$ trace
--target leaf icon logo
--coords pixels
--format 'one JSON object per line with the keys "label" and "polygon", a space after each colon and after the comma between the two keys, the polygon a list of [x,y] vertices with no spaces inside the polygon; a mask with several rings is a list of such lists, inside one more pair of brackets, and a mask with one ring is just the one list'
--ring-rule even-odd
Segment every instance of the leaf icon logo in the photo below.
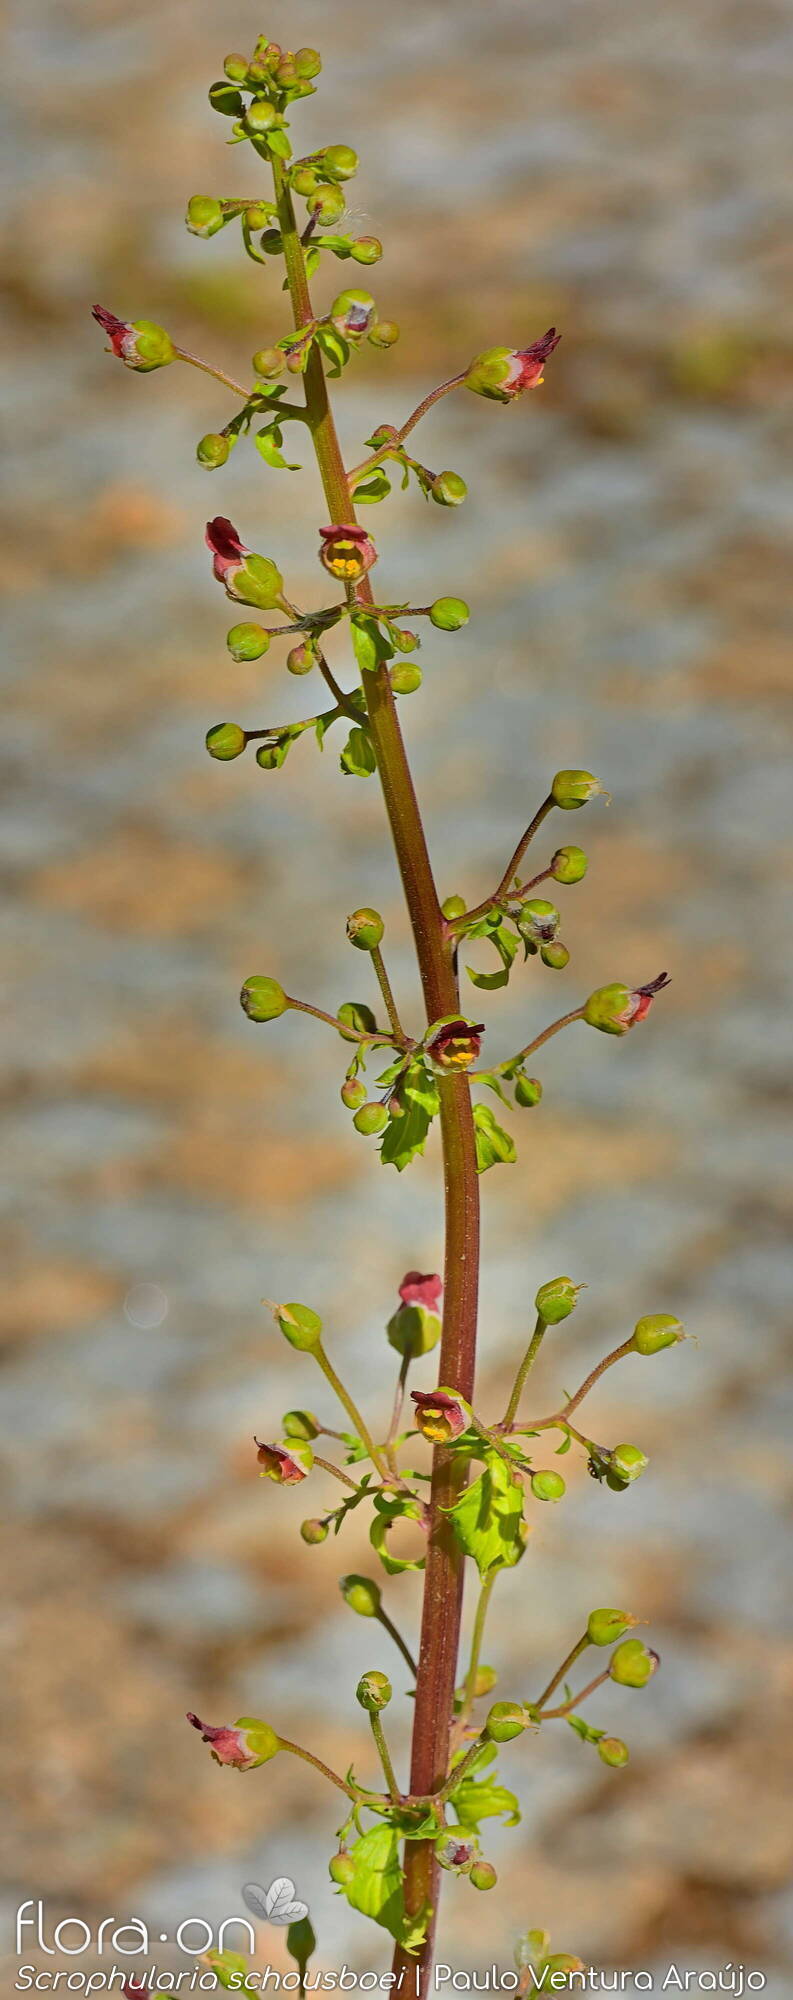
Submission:
{"label": "leaf icon logo", "polygon": [[295,1896],[295,1883],[287,1877],[276,1877],[266,1890],[256,1883],[245,1884],[242,1889],[243,1900],[250,1911],[259,1918],[277,1926],[287,1926],[307,1916],[309,1907]]}

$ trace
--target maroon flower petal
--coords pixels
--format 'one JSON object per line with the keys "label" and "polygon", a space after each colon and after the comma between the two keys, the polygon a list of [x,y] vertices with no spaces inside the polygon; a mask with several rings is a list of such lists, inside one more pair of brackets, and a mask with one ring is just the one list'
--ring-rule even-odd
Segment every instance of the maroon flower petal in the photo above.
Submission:
{"label": "maroon flower petal", "polygon": [[400,1298],[405,1305],[415,1305],[422,1306],[432,1312],[437,1312],[438,1307],[443,1290],[443,1284],[439,1274],[423,1274],[417,1271],[409,1271],[403,1279],[398,1289]]}

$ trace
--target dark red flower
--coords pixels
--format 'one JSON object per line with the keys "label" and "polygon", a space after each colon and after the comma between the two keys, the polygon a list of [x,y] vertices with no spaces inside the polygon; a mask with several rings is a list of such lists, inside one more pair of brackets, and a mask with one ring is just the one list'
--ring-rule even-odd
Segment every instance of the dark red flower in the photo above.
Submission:
{"label": "dark red flower", "polygon": [[286,1445],[275,1443],[262,1443],[257,1439],[253,1439],[257,1446],[257,1457],[262,1470],[262,1476],[266,1476],[281,1484],[299,1484],[307,1475],[313,1462],[313,1456],[309,1442],[295,1440]]}
{"label": "dark red flower", "polygon": [[408,1271],[398,1288],[400,1298],[405,1305],[417,1305],[425,1307],[429,1312],[437,1312],[444,1285],[438,1274],[423,1274],[417,1271]]}
{"label": "dark red flower", "polygon": [[428,1055],[435,1066],[442,1070],[464,1069],[477,1059],[480,1052],[481,1038],[484,1032],[484,1024],[473,1024],[460,1017],[441,1023],[426,1046]]}
{"label": "dark red flower", "polygon": [[411,1395],[416,1407],[415,1412],[417,1425],[423,1436],[433,1443],[447,1443],[461,1435],[469,1426],[471,1414],[470,1407],[460,1393],[440,1387],[437,1391],[412,1391]]}
{"label": "dark red flower", "polygon": [[366,529],[356,524],[342,524],[324,527],[319,530],[321,540],[320,561],[330,574],[344,581],[357,581],[370,569],[377,559],[376,547]]}
{"label": "dark red flower", "polygon": [[213,573],[218,581],[225,583],[230,569],[234,571],[242,567],[244,559],[250,552],[242,543],[234,526],[226,517],[216,517],[206,525],[205,538],[206,544],[213,555]]}

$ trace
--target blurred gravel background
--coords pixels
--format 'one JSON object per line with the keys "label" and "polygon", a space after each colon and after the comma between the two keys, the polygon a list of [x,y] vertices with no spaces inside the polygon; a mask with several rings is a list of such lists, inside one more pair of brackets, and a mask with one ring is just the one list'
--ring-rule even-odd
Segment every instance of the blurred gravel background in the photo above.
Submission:
{"label": "blurred gravel background", "polygon": [[[373,901],[387,914],[392,969],[409,1006],[415,997],[406,928],[374,783],[339,778],[336,736],[321,759],[307,739],[279,774],[209,763],[202,736],[222,716],[252,725],[301,713],[308,689],[268,662],[233,667],[201,537],[207,512],[229,512],[251,545],[277,556],[299,601],[319,601],[313,524],[324,517],[313,474],[271,474],[245,445],[217,476],[197,469],[194,442],[231,414],[224,390],[184,369],[134,379],[104,355],[89,304],[164,321],[183,343],[236,372],[287,324],[276,276],[242,261],[233,231],[202,245],[180,223],[191,192],[257,192],[257,166],[205,105],[227,48],[249,49],[259,29],[325,53],[321,93],[299,113],[301,144],[344,139],[363,156],[350,207],[388,251],[372,285],[404,337],[389,357],[363,351],[338,399],[348,451],[484,345],[564,329],[544,390],[508,411],[465,396],[446,402],[420,433],[422,456],[469,479],[470,502],[454,515],[402,494],[371,514],[389,596],[462,591],[473,603],[467,633],[424,641],[425,689],[403,711],[443,891],[486,892],[557,766],[593,768],[614,797],[549,835],[584,841],[592,860],[586,885],[561,893],[572,967],[562,981],[533,967],[483,1004],[493,1059],[605,979],[674,975],[648,1026],[624,1045],[575,1031],[547,1049],[543,1107],[514,1120],[520,1164],[486,1177],[482,1401],[502,1395],[537,1283],[565,1269],[591,1288],[542,1361],[541,1400],[576,1382],[642,1310],[678,1309],[700,1343],[614,1373],[588,1407],[600,1436],[641,1441],[653,1470],[621,1503],[573,1469],[564,1507],[539,1509],[529,1554],[498,1595],[489,1644],[507,1695],[529,1693],[567,1648],[592,1604],[626,1602],[650,1622],[665,1665],[646,1700],[613,1690],[596,1712],[633,1744],[629,1772],[611,1775],[567,1732],[510,1747],[502,1761],[528,1801],[520,1831],[488,1839],[501,1880],[486,1904],[452,1884],[440,1944],[457,1965],[509,1964],[514,1933],[532,1922],[604,1966],[760,1966],[781,1996],[793,1970],[789,1289],[788,969],[782,899],[790,880],[790,709],[784,705],[790,559],[790,100],[793,12],[786,1],[475,0],[251,6],[18,0],[7,30],[7,498],[0,561],[8,598],[2,813],[7,964],[2,1331],[6,1349],[5,1672],[8,1909],[41,1894],[51,1917],[141,1914],[155,1930],[241,1912],[240,1884],[289,1872],[312,1907],[324,1964],[385,1965],[380,1939],[331,1895],[325,1864],[338,1814],[332,1798],[285,1758],[250,1780],[219,1772],[181,1718],[263,1712],[340,1765],[366,1754],[351,1685],[360,1668],[400,1663],[337,1599],[337,1570],[372,1566],[357,1515],[335,1559],[296,1540],[305,1505],[254,1478],[250,1432],[273,1433],[283,1408],[326,1402],[259,1309],[261,1295],[310,1299],[370,1409],[391,1393],[382,1329],[404,1269],[440,1260],[437,1152],[400,1179],[373,1166],[337,1101],[343,1065],[331,1037],[291,1019],[256,1034],[236,1007],[242,977],[265,969],[324,1006],[371,994],[343,939],[346,910]],[[406,1628],[415,1620],[414,1581],[396,1579],[387,1602]]]}

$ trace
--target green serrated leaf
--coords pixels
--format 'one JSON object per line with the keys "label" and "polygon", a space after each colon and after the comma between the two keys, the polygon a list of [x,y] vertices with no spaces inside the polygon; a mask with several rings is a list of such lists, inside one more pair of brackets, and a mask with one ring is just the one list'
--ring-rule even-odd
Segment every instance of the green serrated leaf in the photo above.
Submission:
{"label": "green serrated leaf", "polygon": [[353,727],[340,757],[340,766],[343,774],[364,777],[374,774],[377,767],[375,755],[368,732],[361,727]]}
{"label": "green serrated leaf", "polygon": [[517,1157],[515,1143],[498,1123],[490,1106],[477,1104],[473,1108],[477,1162],[477,1170],[481,1174],[497,1163],[513,1163]]}
{"label": "green serrated leaf", "polygon": [[449,1802],[457,1817],[458,1822],[466,1831],[477,1832],[483,1818],[504,1816],[507,1826],[520,1823],[521,1813],[517,1797],[511,1790],[497,1782],[495,1773],[482,1780],[476,1775],[494,1763],[497,1752],[495,1744],[485,1742],[480,1753],[468,1770],[458,1786],[450,1795]]}
{"label": "green serrated leaf", "polygon": [[448,1511],[458,1538],[466,1554],[475,1559],[481,1577],[485,1578],[491,1571],[516,1565],[524,1553],[528,1532],[523,1517],[523,1488],[498,1453],[491,1451],[485,1454],[485,1468],[480,1476],[467,1487],[453,1507]]}
{"label": "green serrated leaf", "polygon": [[321,246],[313,243],[308,245],[305,254],[306,277],[310,280],[317,273],[321,260]]}
{"label": "green serrated leaf", "polygon": [[271,127],[267,134],[267,149],[286,161],[291,157],[292,149],[287,133],[281,127]]}
{"label": "green serrated leaf", "polygon": [[397,1116],[391,1118],[384,1134],[380,1149],[380,1159],[383,1164],[393,1164],[399,1172],[403,1171],[417,1155],[423,1153],[426,1141],[435,1112],[426,1102],[421,1102],[421,1096],[412,1092],[405,1094],[403,1086],[399,1095],[404,1104]]}
{"label": "green serrated leaf", "polygon": [[483,1085],[492,1090],[509,1109],[512,1101],[507,1098],[498,1075],[494,1072],[477,1071],[476,1082]]}

